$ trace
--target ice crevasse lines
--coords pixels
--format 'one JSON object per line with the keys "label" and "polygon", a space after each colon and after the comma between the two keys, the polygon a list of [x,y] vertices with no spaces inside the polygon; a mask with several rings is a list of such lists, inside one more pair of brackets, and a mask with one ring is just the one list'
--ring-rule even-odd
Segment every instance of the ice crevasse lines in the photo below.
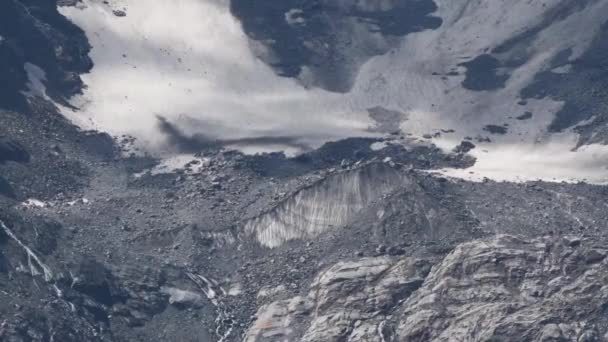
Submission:
{"label": "ice crevasse lines", "polygon": [[254,236],[262,245],[272,248],[277,247],[289,240],[311,238],[331,229],[339,228],[347,224],[358,212],[383,196],[393,191],[402,184],[405,180],[398,171],[383,163],[374,163],[362,167],[337,173],[300,190],[269,211],[247,222],[245,226],[245,231]]}

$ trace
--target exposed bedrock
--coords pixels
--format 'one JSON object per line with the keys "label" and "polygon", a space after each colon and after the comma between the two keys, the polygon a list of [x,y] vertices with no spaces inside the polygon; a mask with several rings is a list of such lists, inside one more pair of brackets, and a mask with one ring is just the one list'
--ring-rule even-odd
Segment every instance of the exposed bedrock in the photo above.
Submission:
{"label": "exposed bedrock", "polygon": [[588,238],[548,236],[532,240],[506,235],[499,235],[492,238],[463,243],[436,264],[432,258],[392,257],[364,258],[339,262],[318,274],[307,294],[262,305],[246,336],[247,342],[276,341],[491,341],[503,340],[534,341],[602,341],[607,339],[605,309],[608,302],[608,271],[605,258],[607,251],[604,243]]}
{"label": "exposed bedrock", "polygon": [[407,182],[399,171],[385,163],[374,163],[362,167],[337,173],[300,190],[272,209],[248,222],[245,228],[246,232],[254,235],[261,244],[268,247],[276,247],[289,240],[314,237],[327,230],[341,227],[347,224],[362,209]]}
{"label": "exposed bedrock", "polygon": [[438,7],[432,0],[378,1],[286,1],[261,3],[248,0],[231,0],[231,11],[242,23],[243,29],[248,36],[258,42],[258,55],[280,75],[288,77],[298,77],[303,83],[337,92],[347,92],[352,87],[360,66],[373,56],[384,54],[398,43],[397,37],[429,29],[435,29],[441,25],[442,20],[432,14]]}
{"label": "exposed bedrock", "polygon": [[0,12],[0,59],[4,62],[0,66],[0,108],[7,109],[25,109],[27,104],[23,93],[28,90],[29,74],[25,66],[29,65],[31,70],[42,70],[41,81],[47,90],[47,95],[54,100],[66,104],[65,99],[81,91],[82,83],[79,74],[86,72],[93,66],[88,55],[90,47],[83,31],[77,27],[58,12],[57,5],[69,5],[72,1],[56,1],[7,0],[3,2],[3,6]]}
{"label": "exposed bedrock", "polygon": [[430,268],[430,261],[413,258],[396,259],[388,257],[377,257],[340,262],[319,274],[315,279],[307,295],[270,303],[262,306],[258,312],[256,320],[248,331],[245,341],[249,342],[270,341],[342,341],[347,337],[354,341],[379,341],[378,329],[390,314],[394,303],[408,296],[421,285]]}

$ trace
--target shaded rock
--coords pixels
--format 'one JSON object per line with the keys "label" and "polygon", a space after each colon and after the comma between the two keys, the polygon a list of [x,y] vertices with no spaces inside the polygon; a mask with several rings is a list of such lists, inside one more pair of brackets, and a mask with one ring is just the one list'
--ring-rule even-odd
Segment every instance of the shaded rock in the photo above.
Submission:
{"label": "shaded rock", "polygon": [[488,132],[492,134],[498,134],[503,135],[507,133],[507,131],[508,131],[506,127],[497,125],[486,125],[483,129]]}
{"label": "shaded rock", "polygon": [[527,111],[525,113],[521,115],[516,117],[517,120],[527,120],[532,118],[534,113]]}
{"label": "shaded rock", "polygon": [[23,146],[17,142],[0,137],[0,163],[3,163],[7,161],[13,161],[15,162],[26,163],[30,161],[30,156]]}
{"label": "shaded rock", "polygon": [[13,188],[9,182],[7,180],[0,176],[0,195],[6,196],[11,198],[15,198],[15,193]]}
{"label": "shaded rock", "polygon": [[[30,1],[7,0],[3,2],[0,14],[0,35],[2,39],[0,46],[0,59],[4,62],[0,66],[0,82],[3,88],[0,94],[0,108],[7,109],[20,109],[24,110],[27,106],[26,95],[22,92],[27,90],[28,74],[24,68],[26,63],[39,67],[45,75],[47,95],[51,98],[64,104],[66,98],[79,92],[82,86],[82,82],[78,74],[90,70],[92,63],[88,55],[90,47],[83,31],[59,13],[57,7],[57,1],[34,2]],[[61,6],[67,3],[61,1]]]}
{"label": "shaded rock", "polygon": [[460,64],[467,68],[466,77],[462,83],[464,88],[476,91],[483,91],[499,89],[505,86],[505,82],[509,79],[509,75],[502,74],[500,71],[501,63],[498,59],[491,55],[487,54],[483,54],[470,61]]}
{"label": "shaded rock", "polygon": [[72,287],[78,291],[89,296],[99,303],[110,306],[114,303],[112,292],[116,292],[117,290],[114,284],[114,278],[111,272],[103,265],[97,261],[92,259],[85,259],[79,266],[79,268],[73,280]]}
{"label": "shaded rock", "polygon": [[476,147],[476,145],[469,141],[465,140],[463,141],[452,150],[457,153],[466,153],[470,151]]}
{"label": "shaded rock", "polygon": [[91,323],[87,317],[71,310],[69,304],[59,301],[54,301],[49,303],[43,304],[35,308],[26,308],[20,313],[10,316],[3,316],[0,328],[0,340],[5,341],[26,341],[35,342],[58,341],[72,342],[87,341],[113,341],[112,337],[105,333],[100,333],[95,323]]}

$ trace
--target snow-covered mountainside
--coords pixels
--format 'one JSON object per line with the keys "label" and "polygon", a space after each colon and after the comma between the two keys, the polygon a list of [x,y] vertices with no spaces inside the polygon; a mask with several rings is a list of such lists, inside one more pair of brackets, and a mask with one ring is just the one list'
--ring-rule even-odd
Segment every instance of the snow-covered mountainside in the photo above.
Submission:
{"label": "snow-covered mountainside", "polygon": [[[376,116],[368,114],[376,107],[398,114],[389,127],[413,139],[428,140],[448,150],[467,138],[479,147],[470,152],[479,160],[471,171],[447,171],[448,175],[468,178],[574,180],[584,179],[604,183],[607,151],[602,127],[605,96],[601,79],[604,23],[608,4],[604,1],[555,0],[549,1],[331,1],[264,3],[245,1],[185,0],[149,3],[124,0],[106,2],[86,1],[75,7],[62,7],[61,12],[85,31],[92,45],[91,56],[95,66],[83,79],[87,87],[83,94],[70,100],[78,109],[63,112],[82,127],[100,129],[116,135],[129,134],[139,138],[138,148],[162,154],[177,148],[159,127],[158,117],[164,118],[187,136],[198,135],[207,140],[228,140],[225,144],[247,151],[286,151],[291,154],[320,146],[323,142],[351,136],[378,136]],[[587,84],[592,88],[583,92],[579,85]],[[167,12],[176,20],[166,20]]]}
{"label": "snow-covered mountainside", "polygon": [[608,110],[608,0],[76,0],[6,0],[0,3],[0,341],[158,341],[245,342],[570,341],[608,341],[607,251]]}

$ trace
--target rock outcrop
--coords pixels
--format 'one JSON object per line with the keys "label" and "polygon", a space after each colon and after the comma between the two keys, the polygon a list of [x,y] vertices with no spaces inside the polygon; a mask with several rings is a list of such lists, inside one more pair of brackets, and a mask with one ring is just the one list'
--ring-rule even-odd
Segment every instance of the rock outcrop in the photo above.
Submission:
{"label": "rock outcrop", "polygon": [[258,313],[257,320],[249,330],[246,338],[246,342],[295,340],[296,336],[301,336],[300,341],[340,341],[347,337],[351,340],[380,341],[383,334],[383,328],[395,304],[407,297],[421,285],[430,268],[430,261],[413,258],[398,259],[387,257],[374,257],[345,262],[340,262],[321,273],[315,279],[307,295],[274,302],[261,307]]}
{"label": "rock outcrop", "polygon": [[608,301],[608,270],[605,259],[607,251],[604,245],[590,240],[575,238],[547,237],[529,241],[511,236],[499,236],[492,239],[461,244],[439,264],[433,270],[417,293],[402,305],[397,331],[398,341],[488,341],[495,340],[544,341],[598,341],[605,319],[605,308]]}
{"label": "rock outcrop", "polygon": [[[87,71],[93,66],[88,54],[90,47],[83,31],[60,14],[57,9],[57,5],[70,5],[75,1],[47,1],[43,2],[24,0],[9,0],[3,2],[0,14],[0,57],[3,62],[0,66],[0,80],[2,84],[2,92],[0,92],[0,109],[17,109],[24,110],[26,106],[24,92],[28,92],[28,83],[39,82],[48,90],[47,95],[54,100],[65,104],[65,99],[81,90],[82,84],[79,74]],[[34,66],[40,79],[32,80],[32,74],[28,72],[28,66]]]}
{"label": "rock outcrop", "polygon": [[245,338],[246,342],[281,341],[477,341],[517,340],[522,341],[594,341],[605,340],[605,308],[608,302],[608,275],[605,258],[608,251],[601,243],[586,238],[549,236],[532,240],[506,235],[500,235],[495,237],[461,244],[429,270],[434,259],[408,257],[396,258],[386,257],[366,258],[338,263],[319,274],[311,285],[308,294],[266,304],[261,307]]}

